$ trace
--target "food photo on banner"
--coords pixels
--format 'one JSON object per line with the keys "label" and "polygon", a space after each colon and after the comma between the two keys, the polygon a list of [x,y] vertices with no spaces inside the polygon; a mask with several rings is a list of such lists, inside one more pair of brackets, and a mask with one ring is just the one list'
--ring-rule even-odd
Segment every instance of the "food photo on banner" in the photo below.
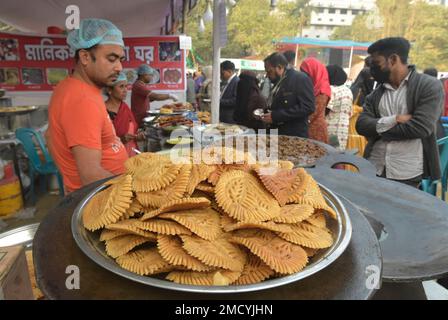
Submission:
{"label": "food photo on banner", "polygon": [[[64,36],[35,36],[17,35],[9,33],[0,33],[0,86],[9,91],[52,91],[55,86],[70,73],[73,67],[74,52],[69,49]],[[185,52],[179,48],[179,37],[173,36],[159,36],[155,37],[139,37],[125,38],[125,59],[122,64],[130,87],[137,77],[136,68],[144,63],[150,66],[154,71],[152,79],[148,86],[151,90],[170,90],[181,91],[185,90]]]}
{"label": "food photo on banner", "polygon": [[159,45],[159,55],[160,61],[164,61],[168,62],[173,61],[181,61],[181,51],[179,47],[179,42],[161,42]]}
{"label": "food photo on banner", "polygon": [[15,61],[19,60],[18,45],[18,41],[15,39],[0,38],[0,61]]}

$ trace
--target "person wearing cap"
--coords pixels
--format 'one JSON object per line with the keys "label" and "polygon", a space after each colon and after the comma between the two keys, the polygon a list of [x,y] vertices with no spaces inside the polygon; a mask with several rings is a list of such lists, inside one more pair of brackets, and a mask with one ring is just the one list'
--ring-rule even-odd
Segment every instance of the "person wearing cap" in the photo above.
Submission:
{"label": "person wearing cap", "polygon": [[124,164],[128,157],[125,147],[116,134],[112,123],[107,113],[101,89],[111,86],[117,81],[122,68],[121,62],[125,57],[123,40],[121,31],[109,21],[98,19],[81,20],[79,29],[71,31],[67,38],[68,45],[75,53],[75,66],[72,74],[60,82],[54,90],[49,106],[49,128],[47,134],[49,148],[55,162],[63,177],[66,192],[71,192],[95,181],[125,172]]}
{"label": "person wearing cap", "polygon": [[117,135],[124,144],[129,157],[135,156],[138,149],[137,141],[141,141],[145,139],[144,132],[139,132],[137,123],[131,110],[124,100],[126,99],[127,93],[127,77],[122,71],[117,79],[112,86],[106,88],[105,92],[108,97],[107,101],[105,102],[108,114],[113,123]]}
{"label": "person wearing cap", "polygon": [[145,64],[143,64],[138,67],[137,71],[138,77],[132,87],[131,104],[131,109],[139,127],[143,127],[143,120],[146,116],[150,106],[150,101],[161,101],[171,99],[175,101],[178,100],[176,96],[172,94],[159,94],[152,91],[146,86],[151,83],[151,82],[155,72],[153,68]]}

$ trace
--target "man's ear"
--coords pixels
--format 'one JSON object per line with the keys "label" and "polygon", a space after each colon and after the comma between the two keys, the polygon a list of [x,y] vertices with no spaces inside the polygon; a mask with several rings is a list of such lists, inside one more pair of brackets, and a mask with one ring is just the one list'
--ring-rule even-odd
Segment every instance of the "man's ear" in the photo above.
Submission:
{"label": "man's ear", "polygon": [[80,50],[79,53],[79,60],[81,63],[81,64],[85,66],[86,65],[91,61],[91,57],[90,53],[86,50]]}
{"label": "man's ear", "polygon": [[399,63],[400,61],[401,63],[401,61],[400,57],[396,54],[394,54],[389,57],[390,60],[392,65],[395,65]]}

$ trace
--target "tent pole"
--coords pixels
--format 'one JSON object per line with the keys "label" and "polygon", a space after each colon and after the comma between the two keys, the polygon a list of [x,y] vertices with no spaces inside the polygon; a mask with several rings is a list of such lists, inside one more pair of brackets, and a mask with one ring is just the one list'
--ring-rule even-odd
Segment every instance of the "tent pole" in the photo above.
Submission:
{"label": "tent pole", "polygon": [[213,59],[212,80],[212,84],[211,119],[212,124],[219,123],[220,92],[220,57],[221,53],[220,42],[220,18],[219,9],[221,0],[214,0],[213,3]]}
{"label": "tent pole", "polygon": [[350,77],[351,73],[352,65],[354,50],[354,48],[352,45],[350,53],[349,68],[348,76]]}
{"label": "tent pole", "polygon": [[294,63],[294,67],[298,68],[297,67],[298,58],[299,48],[299,44],[296,44],[295,59]]}
{"label": "tent pole", "polygon": [[188,8],[188,0],[183,0],[182,13],[182,34],[187,34],[186,25],[187,16]]}

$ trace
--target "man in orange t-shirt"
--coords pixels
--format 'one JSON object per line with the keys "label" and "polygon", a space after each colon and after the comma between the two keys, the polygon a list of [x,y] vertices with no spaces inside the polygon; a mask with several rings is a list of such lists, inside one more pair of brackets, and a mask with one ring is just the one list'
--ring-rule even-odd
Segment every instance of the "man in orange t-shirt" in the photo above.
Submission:
{"label": "man in orange t-shirt", "polygon": [[72,75],[59,83],[52,96],[49,107],[49,117],[48,142],[50,151],[58,167],[62,174],[66,191],[70,192],[90,183],[124,172],[124,164],[128,156],[124,146],[116,135],[113,125],[107,114],[106,107],[100,90],[115,83],[122,68],[121,62],[124,58],[124,45],[121,32],[109,21],[97,19],[87,19],[80,22],[80,28],[73,31],[68,35],[67,42],[75,52],[76,66]]}

